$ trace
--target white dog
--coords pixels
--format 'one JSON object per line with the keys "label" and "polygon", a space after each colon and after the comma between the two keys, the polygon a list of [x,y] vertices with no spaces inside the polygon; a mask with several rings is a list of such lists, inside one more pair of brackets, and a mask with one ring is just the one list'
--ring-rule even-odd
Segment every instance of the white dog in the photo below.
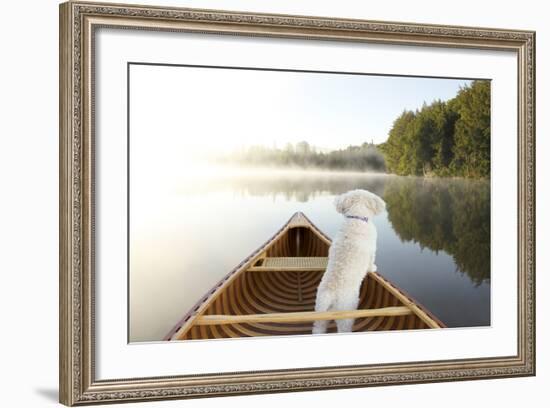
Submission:
{"label": "white dog", "polygon": [[[353,190],[338,196],[335,200],[336,210],[345,216],[345,221],[335,237],[329,250],[328,264],[317,291],[315,311],[322,312],[333,310],[340,311],[356,309],[359,301],[359,293],[362,282],[368,271],[376,272],[375,258],[377,233],[372,217],[385,210],[385,202],[378,196],[366,190]],[[338,332],[351,332],[355,319],[340,319],[336,321]],[[313,334],[326,333],[328,321],[323,321],[315,321],[312,330]]]}

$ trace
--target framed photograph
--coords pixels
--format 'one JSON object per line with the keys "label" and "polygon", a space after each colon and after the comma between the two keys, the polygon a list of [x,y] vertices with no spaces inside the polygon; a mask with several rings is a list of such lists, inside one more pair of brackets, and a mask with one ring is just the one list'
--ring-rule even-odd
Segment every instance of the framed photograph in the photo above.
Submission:
{"label": "framed photograph", "polygon": [[535,32],[527,31],[128,5],[70,2],[60,5],[60,401],[67,405],[137,401],[535,375]]}

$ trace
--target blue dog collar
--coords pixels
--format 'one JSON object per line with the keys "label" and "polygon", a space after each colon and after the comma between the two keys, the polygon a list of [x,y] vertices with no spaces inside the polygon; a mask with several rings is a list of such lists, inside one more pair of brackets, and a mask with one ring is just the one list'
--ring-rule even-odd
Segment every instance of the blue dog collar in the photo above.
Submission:
{"label": "blue dog collar", "polygon": [[344,217],[351,219],[356,219],[366,222],[368,222],[368,217],[357,216],[353,215],[347,215]]}

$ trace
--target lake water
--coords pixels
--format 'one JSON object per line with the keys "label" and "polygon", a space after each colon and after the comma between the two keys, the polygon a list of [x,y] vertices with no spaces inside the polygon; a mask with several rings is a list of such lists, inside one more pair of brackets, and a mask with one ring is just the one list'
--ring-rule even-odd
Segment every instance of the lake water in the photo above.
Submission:
{"label": "lake water", "polygon": [[490,183],[486,181],[471,181],[459,179],[430,179],[367,174],[298,171],[226,171],[190,174],[175,188],[158,185],[156,189],[132,181],[130,200],[130,341],[160,341],[172,327],[206,291],[277,231],[296,211],[303,211],[326,235],[333,236],[344,219],[333,209],[334,196],[355,188],[367,189],[383,197],[387,204],[387,211],[374,219],[378,232],[377,264],[379,273],[390,279],[424,305],[449,327],[490,326]]}

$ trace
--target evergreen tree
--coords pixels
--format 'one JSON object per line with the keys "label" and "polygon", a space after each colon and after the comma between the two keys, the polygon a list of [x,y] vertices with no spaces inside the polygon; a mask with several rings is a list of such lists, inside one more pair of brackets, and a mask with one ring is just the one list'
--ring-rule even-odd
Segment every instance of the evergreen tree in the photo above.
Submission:
{"label": "evergreen tree", "polygon": [[490,175],[490,81],[474,81],[470,87],[462,88],[452,103],[452,108],[459,114],[455,126],[455,144],[453,150],[454,156],[452,166],[457,173],[466,177],[485,177]]}
{"label": "evergreen tree", "polygon": [[456,97],[446,102],[438,100],[429,105],[425,104],[417,112],[404,111],[394,122],[386,143],[381,146],[386,162],[386,166],[389,171],[398,175],[451,176],[460,176],[476,178],[490,177],[490,83],[486,81],[473,81],[471,85],[461,88]]}

